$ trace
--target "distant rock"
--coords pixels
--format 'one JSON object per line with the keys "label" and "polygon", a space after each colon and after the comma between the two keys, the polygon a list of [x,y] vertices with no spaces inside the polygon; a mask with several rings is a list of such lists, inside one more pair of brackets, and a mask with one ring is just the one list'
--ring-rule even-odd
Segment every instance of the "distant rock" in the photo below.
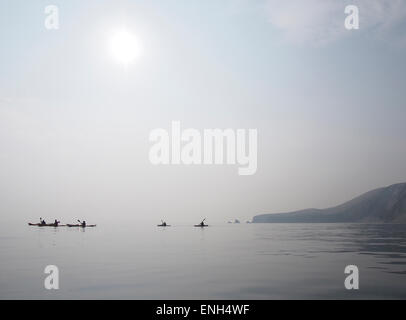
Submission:
{"label": "distant rock", "polygon": [[401,183],[370,191],[343,204],[333,207],[325,209],[308,209],[286,213],[264,214],[254,216],[252,223],[323,223],[346,222],[365,222],[402,223],[406,223],[406,183]]}

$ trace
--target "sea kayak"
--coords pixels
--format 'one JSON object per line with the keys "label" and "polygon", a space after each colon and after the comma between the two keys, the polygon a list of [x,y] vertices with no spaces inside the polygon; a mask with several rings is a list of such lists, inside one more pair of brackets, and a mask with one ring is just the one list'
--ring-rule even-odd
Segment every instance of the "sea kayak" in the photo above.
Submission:
{"label": "sea kayak", "polygon": [[156,225],[159,227],[168,227],[172,225],[164,225],[160,224],[162,225]]}
{"label": "sea kayak", "polygon": [[198,224],[200,225],[194,225],[194,227],[208,227],[208,225],[202,225]]}
{"label": "sea kayak", "polygon": [[67,224],[68,227],[83,227],[81,228],[88,227],[96,227],[96,225],[89,225],[83,226],[80,224]]}
{"label": "sea kayak", "polygon": [[60,225],[62,224],[55,225],[54,223],[50,224],[46,224],[34,223],[28,223],[28,225],[32,226],[47,227],[58,227],[67,226],[65,225]]}

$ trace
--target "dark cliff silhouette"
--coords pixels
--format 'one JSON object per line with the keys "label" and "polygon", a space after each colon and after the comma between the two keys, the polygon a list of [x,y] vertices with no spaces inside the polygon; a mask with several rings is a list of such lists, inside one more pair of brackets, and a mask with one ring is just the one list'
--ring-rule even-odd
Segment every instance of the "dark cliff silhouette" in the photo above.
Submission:
{"label": "dark cliff silhouette", "polygon": [[406,183],[401,183],[370,191],[343,204],[334,207],[323,209],[307,209],[293,212],[269,214],[263,214],[254,216],[253,223],[322,223],[345,222],[365,222],[402,223],[406,223]]}

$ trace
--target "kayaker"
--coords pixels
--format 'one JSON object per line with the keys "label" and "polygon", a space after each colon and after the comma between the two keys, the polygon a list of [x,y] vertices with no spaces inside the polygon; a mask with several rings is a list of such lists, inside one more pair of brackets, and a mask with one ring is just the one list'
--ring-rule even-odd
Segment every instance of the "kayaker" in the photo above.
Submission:
{"label": "kayaker", "polygon": [[54,225],[55,226],[57,227],[60,222],[61,221],[59,221],[56,219],[55,218]]}
{"label": "kayaker", "polygon": [[82,221],[81,225],[82,227],[86,227],[86,222],[84,221]]}
{"label": "kayaker", "polygon": [[40,224],[42,225],[46,225],[46,223],[44,219],[40,218]]}
{"label": "kayaker", "polygon": [[204,225],[204,219],[200,224],[203,228]]}

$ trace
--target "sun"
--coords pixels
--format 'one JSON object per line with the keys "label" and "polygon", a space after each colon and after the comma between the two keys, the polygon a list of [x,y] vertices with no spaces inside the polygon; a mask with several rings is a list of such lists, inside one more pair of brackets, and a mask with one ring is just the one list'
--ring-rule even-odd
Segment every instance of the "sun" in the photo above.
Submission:
{"label": "sun", "polygon": [[123,65],[127,66],[133,62],[137,58],[141,55],[141,45],[137,37],[130,32],[123,28],[116,31],[112,34],[110,41],[110,50],[113,57],[117,62]]}

